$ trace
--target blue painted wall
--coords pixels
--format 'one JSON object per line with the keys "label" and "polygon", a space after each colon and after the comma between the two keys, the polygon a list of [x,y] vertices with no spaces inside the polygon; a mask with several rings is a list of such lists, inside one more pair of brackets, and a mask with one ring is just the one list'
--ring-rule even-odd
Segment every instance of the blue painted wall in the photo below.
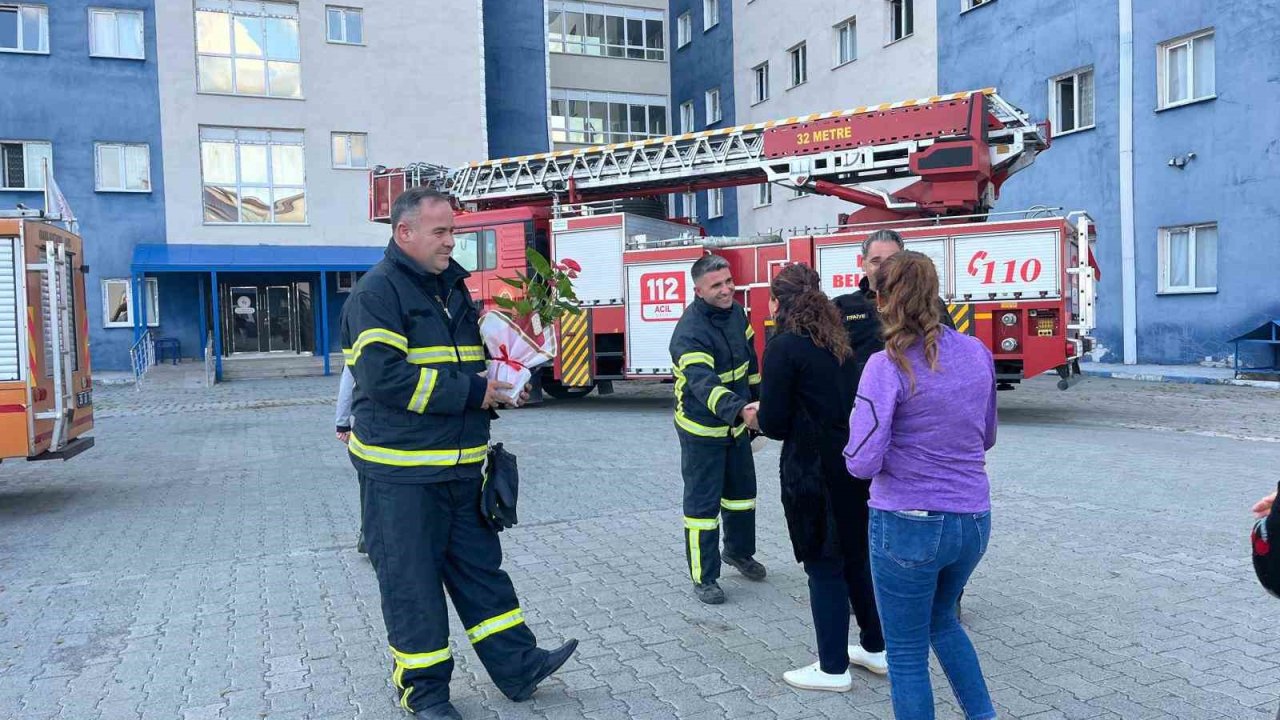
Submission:
{"label": "blue painted wall", "polygon": [[[92,366],[97,369],[126,369],[134,332],[130,328],[103,329],[101,278],[127,278],[133,245],[165,241],[163,170],[158,92],[153,2],[146,0],[116,0],[106,3],[78,0],[61,0],[49,4],[49,55],[0,53],[0,77],[4,88],[0,95],[0,139],[51,141],[55,177],[79,220],[90,270],[87,285]],[[145,10],[145,61],[89,57],[88,6]],[[150,193],[95,192],[95,141],[149,143],[152,189]],[[0,191],[0,209],[12,209],[19,201],[33,208],[44,207],[41,193]],[[167,333],[166,318],[178,318],[179,312],[167,312],[162,299],[160,336]]]}
{"label": "blue painted wall", "polygon": [[487,127],[490,159],[544,152],[549,150],[549,106],[546,75],[546,20],[542,2],[513,2],[509,0],[483,0],[483,21],[486,29],[484,45],[485,57]]}
{"label": "blue painted wall", "polygon": [[[668,47],[672,48],[669,60],[671,76],[671,112],[672,132],[680,132],[680,106],[686,102],[693,101],[697,130],[706,129],[705,91],[720,87],[722,120],[710,128],[730,127],[736,124],[733,73],[733,0],[718,0],[720,23],[709,30],[703,31],[703,0],[671,0],[669,4],[668,25]],[[738,230],[737,193],[733,188],[725,188],[724,216],[716,219],[708,218],[707,192],[698,192],[697,213],[700,223],[710,235],[736,235]],[[678,48],[677,34],[678,18],[685,12],[691,12],[693,26],[691,43]]]}
{"label": "blue painted wall", "polygon": [[[1213,4],[1187,0],[1156,3],[1134,2],[1134,168],[1137,361],[1174,364],[1229,354],[1228,339],[1280,313],[1280,298],[1275,279],[1280,263],[1280,245],[1268,233],[1280,212],[1275,190],[1280,182],[1280,0],[1221,0]],[[1108,352],[1103,360],[1120,361],[1122,349],[1119,154],[1119,26],[1116,0],[1079,0],[1066,4],[1049,0],[1002,0],[961,15],[954,0],[938,0],[939,82],[942,93],[991,85],[1038,120],[1048,116],[1048,79],[1076,68],[1093,65],[1095,86],[1095,128],[1054,138],[1053,146],[1005,186],[997,210],[1020,210],[1038,204],[1088,210],[1098,224],[1097,257],[1103,272],[1098,301],[1098,338]],[[1157,113],[1157,44],[1206,27],[1215,28],[1217,99]],[[1161,227],[1202,222],[1219,223],[1218,293],[1177,296],[1159,294],[1158,235]],[[1198,155],[1184,170],[1168,167],[1169,158],[1191,152]]]}

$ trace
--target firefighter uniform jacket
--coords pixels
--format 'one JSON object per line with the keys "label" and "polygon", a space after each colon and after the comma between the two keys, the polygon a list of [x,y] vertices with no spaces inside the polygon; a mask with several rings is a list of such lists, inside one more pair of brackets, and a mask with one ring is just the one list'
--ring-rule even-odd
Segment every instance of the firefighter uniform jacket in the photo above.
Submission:
{"label": "firefighter uniform jacket", "polygon": [[454,260],[439,276],[424,270],[392,241],[383,259],[361,279],[342,308],[341,337],[345,361],[355,377],[353,412],[355,421],[348,445],[353,464],[364,477],[384,482],[427,483],[480,478],[489,440],[490,413],[480,408],[484,398],[486,361],[478,323],[478,312],[463,281],[469,274]]}
{"label": "firefighter uniform jacket", "polygon": [[[884,349],[884,344],[881,332],[881,324],[876,303],[876,293],[870,289],[868,278],[864,276],[859,283],[859,291],[839,296],[834,299],[849,337],[854,354],[853,359],[856,365],[856,374],[854,378],[854,386],[856,390],[863,369],[871,355]],[[943,324],[954,329],[954,322],[947,310],[946,304],[939,298],[939,310]]]}
{"label": "firefighter uniform jacket", "polygon": [[744,406],[757,399],[760,380],[759,367],[754,345],[754,332],[742,307],[735,303],[730,309],[719,309],[698,298],[685,312],[676,326],[669,347],[673,364],[676,402],[675,423],[680,434],[703,440],[727,443],[747,431],[739,416]]}

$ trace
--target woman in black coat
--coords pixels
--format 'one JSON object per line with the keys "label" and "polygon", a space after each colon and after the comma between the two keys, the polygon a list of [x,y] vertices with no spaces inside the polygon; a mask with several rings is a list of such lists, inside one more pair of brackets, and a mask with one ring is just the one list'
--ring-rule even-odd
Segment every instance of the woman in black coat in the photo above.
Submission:
{"label": "woman in black coat", "polygon": [[[851,662],[878,674],[886,674],[885,646],[874,596],[868,556],[868,484],[847,474],[843,454],[854,397],[857,368],[836,307],[820,289],[819,275],[809,266],[795,264],[785,267],[771,283],[771,309],[777,333],[766,346],[758,416],[758,427],[766,436],[783,441],[780,472],[782,502],[795,555],[807,573],[820,662],[783,674],[787,684],[805,689],[847,691],[853,686],[849,668]],[[860,644],[848,645],[850,605],[860,628]]]}

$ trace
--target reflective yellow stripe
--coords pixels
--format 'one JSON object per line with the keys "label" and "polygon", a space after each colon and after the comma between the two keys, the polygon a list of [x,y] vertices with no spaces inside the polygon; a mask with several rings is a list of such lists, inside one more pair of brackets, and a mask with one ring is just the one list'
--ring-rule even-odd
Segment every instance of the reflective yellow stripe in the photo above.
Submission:
{"label": "reflective yellow stripe", "polygon": [[396,664],[407,669],[420,669],[427,668],[448,660],[451,656],[450,649],[446,647],[442,649],[426,653],[407,653],[400,651],[393,647],[389,647]]}
{"label": "reflective yellow stripe", "polygon": [[743,364],[734,370],[719,374],[720,379],[725,382],[733,382],[746,376],[749,365],[749,362],[744,362]]}
{"label": "reflective yellow stripe", "polygon": [[703,437],[727,437],[729,433],[729,427],[725,426],[721,427],[712,427],[700,424],[691,420],[681,412],[678,409],[675,416],[675,422],[677,426],[689,433]]}
{"label": "reflective yellow stripe", "polygon": [[684,516],[684,525],[686,529],[697,530],[716,530],[719,526],[719,518],[695,518]]}
{"label": "reflective yellow stripe", "polygon": [[492,635],[509,629],[524,623],[524,620],[521,607],[509,612],[486,620],[467,630],[467,634],[472,644],[477,643]]}
{"label": "reflective yellow stripe", "polygon": [[735,511],[743,511],[756,509],[756,499],[737,500],[721,499],[721,507],[726,510]]}
{"label": "reflective yellow stripe", "polygon": [[408,410],[420,414],[425,412],[430,397],[437,382],[439,373],[435,370],[428,368],[421,368],[419,380],[408,405]]}
{"label": "reflective yellow stripe", "polygon": [[728,389],[721,385],[718,385],[711,390],[707,404],[712,414],[716,414],[719,401],[724,397],[732,394]]}
{"label": "reflective yellow stripe", "polygon": [[374,343],[381,343],[386,344],[406,354],[408,347],[406,338],[400,334],[384,328],[370,328],[361,332],[350,349],[344,348],[344,358],[349,358],[345,361],[353,366],[358,359],[363,349],[367,346]]}
{"label": "reflective yellow stripe", "polygon": [[746,329],[746,333],[745,334],[747,339],[751,339],[754,338],[755,334],[754,328],[749,324]]}
{"label": "reflective yellow stripe", "polygon": [[701,352],[690,352],[680,356],[677,362],[677,368],[683,370],[694,364],[704,364],[714,368],[714,358],[709,353]]}
{"label": "reflective yellow stripe", "polygon": [[413,347],[406,349],[409,362],[420,365],[429,364],[475,361],[481,361],[485,359],[483,346],[460,346],[456,348],[452,346],[433,346]]}
{"label": "reflective yellow stripe", "polygon": [[739,437],[747,431],[747,427],[744,423],[743,425],[739,425],[732,428],[732,434],[735,438]]}
{"label": "reflective yellow stripe", "polygon": [[401,450],[369,445],[361,441],[353,432],[349,438],[348,448],[352,454],[364,460],[380,464],[403,467],[434,466],[448,467],[463,464],[479,463],[485,459],[487,452],[487,445],[455,450],[419,450],[415,451]]}
{"label": "reflective yellow stripe", "polygon": [[760,384],[762,381],[762,377],[760,373],[756,373],[748,376],[748,384],[753,385]]}
{"label": "reflective yellow stripe", "polygon": [[413,711],[408,704],[408,699],[412,691],[412,687],[405,687],[400,700],[400,705],[406,712],[413,713]]}

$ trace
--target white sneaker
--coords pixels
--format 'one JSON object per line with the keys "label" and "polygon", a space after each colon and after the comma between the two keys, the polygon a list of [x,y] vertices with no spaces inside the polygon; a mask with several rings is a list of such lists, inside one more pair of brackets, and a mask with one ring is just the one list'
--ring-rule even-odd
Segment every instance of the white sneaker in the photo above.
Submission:
{"label": "white sneaker", "polygon": [[829,674],[822,671],[819,662],[805,667],[783,673],[784,682],[799,689],[841,692],[846,692],[852,689],[852,675],[847,671],[841,674]]}
{"label": "white sneaker", "polygon": [[876,674],[883,675],[887,674],[889,670],[885,652],[872,653],[866,651],[859,645],[848,646],[848,653],[850,662]]}

